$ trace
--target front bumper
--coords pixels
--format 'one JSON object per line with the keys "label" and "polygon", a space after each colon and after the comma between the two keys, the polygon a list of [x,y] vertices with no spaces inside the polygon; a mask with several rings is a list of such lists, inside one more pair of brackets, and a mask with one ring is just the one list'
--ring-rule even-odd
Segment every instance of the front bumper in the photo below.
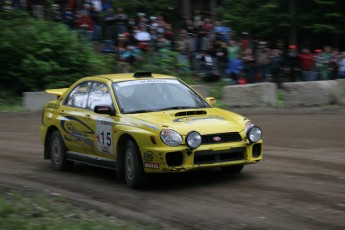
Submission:
{"label": "front bumper", "polygon": [[188,149],[186,146],[172,147],[165,146],[161,147],[155,147],[149,146],[140,148],[142,155],[145,172],[150,173],[182,172],[206,168],[223,167],[242,164],[250,164],[262,161],[262,154],[263,144],[262,140],[257,143],[250,144],[244,141],[231,143],[227,143],[208,145],[202,145],[198,148],[193,150]]}

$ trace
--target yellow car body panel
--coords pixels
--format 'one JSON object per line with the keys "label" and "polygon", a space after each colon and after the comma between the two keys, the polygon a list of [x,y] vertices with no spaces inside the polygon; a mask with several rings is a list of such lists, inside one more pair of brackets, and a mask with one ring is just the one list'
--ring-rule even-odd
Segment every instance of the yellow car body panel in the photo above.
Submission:
{"label": "yellow car body panel", "polygon": [[[186,109],[174,109],[163,111],[127,114],[121,111],[119,100],[113,89],[113,83],[139,80],[132,73],[127,74],[116,74],[82,78],[69,88],[48,90],[46,92],[60,96],[55,100],[48,103],[43,110],[42,123],[40,130],[41,141],[45,146],[45,158],[49,160],[50,136],[54,130],[59,130],[67,150],[78,156],[89,159],[119,163],[120,155],[124,144],[123,140],[133,139],[137,145],[141,156],[143,168],[146,173],[182,172],[204,168],[251,164],[262,161],[263,140],[253,143],[248,139],[245,128],[249,120],[242,116],[232,112],[209,106],[204,108]],[[70,106],[66,102],[73,90],[84,82],[102,83],[109,92],[113,103],[115,115],[97,113],[92,110]],[[182,143],[177,146],[169,146],[162,141],[160,133],[163,129],[175,130],[182,136]],[[192,149],[186,144],[186,137],[192,131],[196,131],[204,138],[209,138],[209,143],[202,143],[198,148]],[[141,80],[177,79],[171,76],[156,74],[149,77],[140,77]],[[223,141],[224,138],[235,138],[230,135],[236,135],[235,140]],[[78,157],[71,160],[79,161]],[[80,86],[81,95],[83,89]],[[200,95],[193,91],[196,95]]]}

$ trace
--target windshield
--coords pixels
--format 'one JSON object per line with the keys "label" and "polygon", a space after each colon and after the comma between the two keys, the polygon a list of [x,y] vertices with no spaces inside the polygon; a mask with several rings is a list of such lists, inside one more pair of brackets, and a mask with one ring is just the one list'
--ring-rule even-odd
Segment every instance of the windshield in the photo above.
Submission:
{"label": "windshield", "polygon": [[195,93],[185,85],[176,79],[148,79],[146,80],[143,79],[139,80],[134,80],[114,83],[113,88],[120,108],[122,113],[138,113],[177,109],[204,108],[210,107],[205,101],[205,100]]}

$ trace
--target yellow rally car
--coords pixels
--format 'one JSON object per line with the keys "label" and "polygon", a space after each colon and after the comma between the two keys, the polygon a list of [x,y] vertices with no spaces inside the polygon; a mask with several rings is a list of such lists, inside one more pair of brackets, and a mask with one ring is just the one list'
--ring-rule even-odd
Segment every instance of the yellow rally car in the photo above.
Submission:
{"label": "yellow rally car", "polygon": [[57,170],[64,170],[68,168],[75,162],[82,162],[88,164],[116,170],[119,178],[124,178],[129,187],[136,188],[144,186],[148,179],[148,174],[153,173],[183,172],[198,169],[218,167],[227,172],[237,173],[241,171],[244,165],[258,162],[262,160],[262,133],[259,127],[255,126],[246,118],[232,112],[213,107],[215,99],[211,97],[204,99],[190,87],[177,78],[165,75],[141,72],[132,74],[115,74],[81,78],[69,88],[45,90],[46,92],[57,95],[57,99],[48,103],[44,108],[40,130],[41,140],[44,145],[44,158],[51,160],[52,167]]}

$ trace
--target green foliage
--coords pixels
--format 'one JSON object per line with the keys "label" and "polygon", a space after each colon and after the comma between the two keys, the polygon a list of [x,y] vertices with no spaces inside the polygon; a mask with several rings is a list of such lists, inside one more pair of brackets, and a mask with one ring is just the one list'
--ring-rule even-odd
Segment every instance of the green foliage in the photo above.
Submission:
{"label": "green foliage", "polygon": [[117,7],[122,7],[126,13],[132,16],[137,16],[138,12],[144,13],[148,16],[154,15],[156,16],[160,15],[165,17],[163,18],[172,18],[172,16],[175,12],[175,17],[177,13],[172,10],[181,2],[179,1],[153,0],[149,1],[135,0],[130,0],[132,1],[113,1],[114,6]]}
{"label": "green foliage", "polygon": [[35,91],[55,87],[66,87],[79,78],[88,75],[108,73],[111,71],[111,66],[104,56],[99,55],[94,52],[91,45],[80,41],[75,31],[70,31],[64,24],[34,19],[20,11],[6,12],[0,20],[0,58],[0,76],[1,86],[0,90],[14,92],[18,94],[24,91]]}
{"label": "green foliage", "polygon": [[298,31],[300,38],[295,40],[302,42],[305,39],[312,40],[319,45],[321,42],[321,46],[333,42],[339,46],[344,38],[337,35],[345,36],[345,30],[344,26],[345,18],[345,14],[343,10],[345,6],[345,1],[333,0],[305,0],[301,1],[297,0],[248,0],[244,1],[240,0],[222,0],[216,10],[218,17],[228,21],[228,25],[238,32],[247,31],[254,35],[257,38],[262,38],[267,40],[280,39],[288,40],[295,36],[293,31]]}
{"label": "green foliage", "polygon": [[21,229],[22,230],[58,230],[62,229],[75,230],[85,230],[130,229],[157,229],[156,227],[140,226],[136,224],[126,224],[118,220],[89,209],[87,210],[73,206],[66,198],[64,199],[57,197],[48,197],[44,195],[35,193],[20,191],[16,191],[0,188],[0,189],[5,191],[0,191],[0,229],[13,230]]}
{"label": "green foliage", "polygon": [[161,49],[155,52],[149,51],[143,53],[140,58],[134,65],[130,67],[130,72],[150,72],[169,75],[176,76],[180,78],[184,81],[189,84],[193,84],[194,83],[191,77],[192,72],[181,73],[177,72],[179,67],[186,67],[182,64],[178,65],[176,61],[178,53],[169,49]]}
{"label": "green foliage", "polygon": [[23,105],[22,98],[17,96],[12,93],[11,93],[4,91],[0,91],[0,112],[10,112],[19,111],[23,111]]}

